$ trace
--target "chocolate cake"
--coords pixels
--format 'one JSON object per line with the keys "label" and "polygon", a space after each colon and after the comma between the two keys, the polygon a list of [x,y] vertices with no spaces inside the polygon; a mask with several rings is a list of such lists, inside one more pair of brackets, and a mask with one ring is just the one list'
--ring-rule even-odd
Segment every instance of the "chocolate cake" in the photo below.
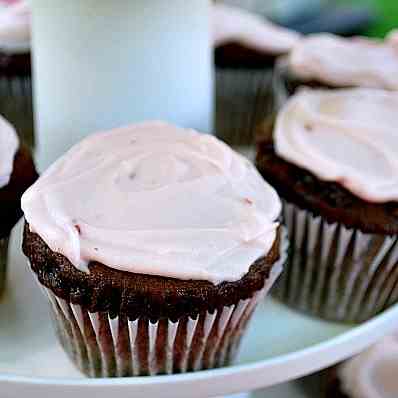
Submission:
{"label": "chocolate cake", "polygon": [[0,213],[2,221],[0,227],[0,239],[8,236],[11,230],[23,214],[20,205],[20,199],[23,193],[35,182],[38,177],[30,151],[26,147],[22,146],[16,154],[14,161],[13,173],[9,182],[6,186],[0,189]]}
{"label": "chocolate cake", "polygon": [[329,369],[325,372],[325,376],[323,376],[324,386],[324,398],[351,398],[344,394],[341,388],[341,383],[338,376],[338,365]]}
{"label": "chocolate cake", "polygon": [[34,144],[34,131],[31,75],[30,26],[30,6],[29,2],[22,0],[17,0],[12,2],[0,0],[0,110],[0,114],[13,124],[22,140],[29,148],[33,148]]}
{"label": "chocolate cake", "polygon": [[271,128],[264,129],[260,127],[258,131],[258,148],[256,160],[256,164],[263,177],[275,187],[282,199],[312,213],[315,216],[321,216],[330,223],[340,223],[349,228],[359,229],[364,232],[370,233],[392,235],[398,234],[398,202],[378,203],[372,203],[364,200],[354,195],[338,183],[323,181],[310,172],[283,159],[275,153]]}
{"label": "chocolate cake", "polygon": [[3,53],[2,54],[0,50],[0,76],[15,77],[19,76],[22,77],[31,76],[31,58],[30,53],[20,54],[15,54]]}
{"label": "chocolate cake", "polygon": [[215,63],[217,67],[224,68],[268,68],[273,66],[277,58],[275,55],[265,54],[262,52],[244,46],[238,43],[230,43],[218,46],[215,50]]}
{"label": "chocolate cake", "polygon": [[[383,89],[395,91],[398,89],[398,81],[395,77],[394,71],[398,68],[398,58],[396,50],[396,40],[394,35],[389,36],[384,40],[369,39],[364,37],[344,38],[329,34],[322,33],[307,36],[297,43],[292,49],[288,56],[278,59],[275,70],[275,79],[279,82],[275,86],[277,90],[284,91],[280,94],[287,96],[294,94],[299,87],[320,88],[328,89],[362,87]],[[378,64],[384,64],[383,68],[379,68]],[[356,65],[355,69],[351,65]]]}
{"label": "chocolate cake", "polygon": [[329,369],[322,374],[322,382],[325,398],[364,398],[395,397],[398,393],[398,385],[395,374],[398,362],[397,348],[398,344],[396,335],[391,335],[380,339],[373,345],[362,352],[347,360]]}
{"label": "chocolate cake", "polygon": [[274,89],[280,92],[275,94],[283,95],[287,98],[292,95],[294,95],[298,89],[302,87],[306,87],[314,89],[335,89],[336,87],[329,85],[317,80],[303,80],[290,71],[287,62],[287,58],[282,58],[278,60],[277,59],[274,71],[274,82],[275,80]]}
{"label": "chocolate cake", "polygon": [[235,7],[220,3],[215,3],[212,8],[213,32],[213,36],[215,47],[215,59],[216,65],[220,67],[243,68],[265,68],[273,65],[278,56],[288,53],[295,43],[300,40],[301,35],[294,31],[275,24],[258,14],[249,12],[240,7]]}
{"label": "chocolate cake", "polygon": [[8,255],[8,247],[10,234],[12,229],[21,217],[22,213],[20,202],[22,195],[37,179],[37,175],[31,155],[28,149],[19,142],[15,129],[4,118],[0,116],[0,216],[2,221],[0,225],[0,296],[3,292],[5,287]]}
{"label": "chocolate cake", "polygon": [[281,109],[273,122],[268,120],[258,128],[258,146],[256,164],[263,177],[272,184],[284,202],[283,217],[289,231],[291,250],[288,265],[274,292],[277,297],[290,306],[303,312],[329,320],[351,323],[359,323],[372,318],[398,301],[397,287],[398,283],[398,192],[395,192],[394,154],[397,149],[394,135],[390,134],[395,128],[395,109],[398,103],[398,95],[387,91],[366,89],[322,90],[308,88],[292,96]]}
{"label": "chocolate cake", "polygon": [[[261,177],[252,164],[215,138],[159,122],[149,122],[94,135],[81,142],[53,165],[48,173],[23,195],[22,206],[26,220],[23,243],[23,249],[37,278],[49,298],[59,340],[79,369],[90,377],[105,377],[166,374],[213,368],[229,364],[236,355],[242,335],[257,304],[271,287],[280,273],[286,252],[286,240],[278,223],[281,207],[277,194]],[[85,200],[76,201],[76,191]]]}
{"label": "chocolate cake", "polygon": [[266,280],[270,277],[270,273],[273,266],[280,258],[280,234],[267,256],[259,259],[251,266],[249,271],[241,280],[234,282],[225,282],[219,285],[215,285],[209,282],[196,280],[189,281],[150,275],[137,274],[115,270],[97,262],[89,263],[89,273],[80,272],[72,265],[68,259],[58,253],[53,252],[39,236],[29,231],[29,226],[25,225],[23,251],[30,261],[30,265],[42,284],[59,297],[71,303],[82,305],[92,312],[108,312],[116,316],[124,316],[133,321],[140,317],[145,317],[155,322],[163,318],[168,318],[174,321],[185,315],[195,318],[204,311],[213,312],[222,307],[233,305],[242,300],[250,299],[255,293],[263,288]]}

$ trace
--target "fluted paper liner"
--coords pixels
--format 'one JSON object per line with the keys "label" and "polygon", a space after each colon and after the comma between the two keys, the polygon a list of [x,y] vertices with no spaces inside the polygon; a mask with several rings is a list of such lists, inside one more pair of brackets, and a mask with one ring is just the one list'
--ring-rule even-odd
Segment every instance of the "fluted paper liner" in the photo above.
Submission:
{"label": "fluted paper liner", "polygon": [[290,255],[284,273],[272,291],[275,296],[290,306],[300,310],[329,320],[360,323],[371,318],[398,301],[398,249],[397,236],[390,236],[364,233],[356,229],[350,229],[339,223],[330,224],[320,217],[313,216],[309,211],[305,211],[290,203],[284,203],[284,220],[289,232],[290,242]]}
{"label": "fluted paper liner", "polygon": [[0,298],[5,288],[6,280],[7,263],[8,259],[8,252],[9,238],[2,238],[4,239],[0,239]]}
{"label": "fluted paper liner", "polygon": [[272,91],[273,95],[274,111],[276,112],[285,104],[290,96],[288,89],[287,84],[284,79],[284,75],[286,75],[288,67],[288,62],[285,57],[281,57],[277,62],[274,69],[273,73],[272,84]]}
{"label": "fluted paper liner", "polygon": [[136,376],[179,373],[219,367],[227,365],[236,357],[242,337],[255,308],[281,273],[283,264],[286,259],[287,244],[285,239],[281,246],[283,252],[280,259],[273,267],[263,289],[254,293],[250,299],[240,301],[234,305],[221,307],[213,313],[202,311],[195,319],[185,315],[176,322],[167,319],[161,319],[154,323],[146,318],[139,318],[133,321],[124,316],[113,318],[106,312],[91,313],[81,305],[76,305],[58,297],[50,290],[41,285],[51,305],[51,311],[57,334],[61,344],[74,363],[82,372],[91,377],[113,377]]}
{"label": "fluted paper liner", "polygon": [[234,358],[247,322],[259,300],[263,297],[265,291],[257,292],[252,299],[242,301],[232,307],[225,307],[213,313],[201,313],[196,319],[185,317],[176,322],[165,319],[153,323],[147,319],[141,318],[131,322],[125,317],[110,318],[108,313],[90,313],[81,306],[71,304],[55,296],[51,291],[47,290],[57,327],[57,333],[63,347],[80,370],[91,377],[117,377],[179,373],[222,366],[228,363]]}
{"label": "fluted paper liner", "polygon": [[25,144],[32,148],[34,144],[33,110],[32,91],[32,87],[31,78],[19,76],[15,77],[8,76],[0,77],[0,114],[8,120],[15,127],[18,134],[21,137]]}
{"label": "fluted paper liner", "polygon": [[257,125],[255,134],[257,140],[262,138],[263,136],[267,137],[271,137],[278,114],[280,110],[287,102],[290,95],[284,82],[280,71],[284,69],[285,60],[282,58],[277,61],[272,75],[270,92],[269,94],[267,112],[263,113],[261,122]]}

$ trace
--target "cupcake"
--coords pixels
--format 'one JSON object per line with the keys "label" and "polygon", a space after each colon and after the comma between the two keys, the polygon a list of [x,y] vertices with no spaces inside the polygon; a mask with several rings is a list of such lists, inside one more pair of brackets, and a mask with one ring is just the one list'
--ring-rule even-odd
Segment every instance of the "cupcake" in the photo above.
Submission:
{"label": "cupcake", "polygon": [[22,215],[20,207],[20,200],[24,191],[36,180],[37,176],[31,156],[27,148],[20,144],[16,133],[14,129],[5,119],[0,116],[0,214],[1,218],[0,233],[0,295],[3,293],[5,284],[6,276],[7,257],[9,236],[12,229]]}
{"label": "cupcake", "polygon": [[281,95],[288,96],[294,93],[298,87],[303,86],[315,88],[353,88],[357,87],[382,89],[394,91],[398,91],[398,46],[395,32],[393,32],[383,40],[371,39],[363,37],[345,38],[329,34],[318,34],[310,35],[297,42],[288,56],[279,60],[275,73],[275,90]]}
{"label": "cupcake", "polygon": [[287,54],[298,41],[300,37],[299,33],[277,25],[272,23],[264,18],[239,8],[222,4],[215,4],[213,7],[213,40],[215,47],[215,61],[217,66],[222,67],[250,67],[261,68],[273,65],[276,58],[281,55]]}
{"label": "cupcake", "polygon": [[398,369],[398,340],[396,336],[389,336],[384,339],[369,349],[340,365],[328,371],[327,379],[325,385],[325,398],[392,398],[398,396],[398,383],[396,379],[396,373]]}
{"label": "cupcake", "polygon": [[30,10],[29,5],[26,1],[14,0],[0,0],[0,114],[4,115],[16,128],[26,144],[33,146],[33,122],[32,99],[31,70],[30,51]]}
{"label": "cupcake", "polygon": [[265,182],[251,164],[215,138],[159,122],[149,122],[94,135],[79,143],[55,163],[22,197],[22,206],[26,220],[23,249],[38,280],[49,299],[60,342],[79,369],[90,377],[113,377],[177,373],[217,367],[228,364],[235,356],[243,333],[256,305],[270,288],[281,271],[281,252],[285,245],[278,221],[282,206],[276,192]]}
{"label": "cupcake", "polygon": [[398,172],[394,169],[398,152],[398,141],[395,133],[397,122],[398,92],[357,88],[328,90],[303,89],[289,99],[278,115],[273,135],[267,128],[259,138],[256,164],[261,174],[274,186],[284,202],[283,217],[289,232],[291,243],[291,254],[284,275],[275,291],[277,297],[292,307],[328,320],[350,322],[362,322],[374,316],[398,301]]}

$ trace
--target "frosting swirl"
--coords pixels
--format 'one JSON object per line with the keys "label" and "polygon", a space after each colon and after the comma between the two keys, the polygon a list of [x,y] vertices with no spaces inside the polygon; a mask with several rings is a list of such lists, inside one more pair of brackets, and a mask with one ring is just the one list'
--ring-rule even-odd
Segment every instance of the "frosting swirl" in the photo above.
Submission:
{"label": "frosting swirl", "polygon": [[309,171],[322,180],[337,182],[360,198],[370,202],[398,201],[398,136],[396,129],[398,118],[396,111],[398,107],[398,92],[389,92],[381,90],[359,89],[321,90],[303,89],[289,100],[278,116],[274,133],[275,149],[280,157]]}
{"label": "frosting swirl", "polygon": [[31,21],[31,13],[29,3],[26,1],[10,1],[0,0],[0,50],[12,53],[24,53],[30,51]]}
{"label": "frosting swirl", "polygon": [[280,55],[289,52],[301,37],[298,33],[274,24],[267,20],[256,15],[241,9],[221,4],[215,4],[213,7],[213,39],[215,46],[235,42],[247,47],[257,50],[266,54]]}
{"label": "frosting swirl", "polygon": [[316,80],[328,85],[340,87],[356,87],[381,88],[389,90],[398,90],[398,48],[396,36],[392,35],[387,37],[385,41],[374,40],[356,37],[351,39],[343,38],[329,34],[309,35],[296,44],[290,54],[288,60],[289,68],[294,75],[305,81]]}
{"label": "frosting swirl", "polygon": [[0,188],[2,188],[8,184],[12,173],[13,169],[14,158],[19,146],[19,141],[15,130],[10,123],[0,116]]}
{"label": "frosting swirl", "polygon": [[236,281],[247,273],[251,264],[269,252],[275,240],[281,204],[276,192],[264,181],[250,162],[213,137],[159,122],[134,125],[89,137],[73,148],[48,169],[37,182],[22,197],[22,208],[32,231],[38,233],[53,251],[63,254],[80,270],[85,271],[89,261],[98,261],[112,268],[130,272],[172,277],[179,279],[207,280],[215,284],[225,281]]}
{"label": "frosting swirl", "polygon": [[392,398],[398,396],[398,382],[396,376],[398,369],[398,342],[397,337],[393,336],[386,338],[368,350],[352,359],[340,367],[339,372],[339,377],[344,393],[348,394],[351,398]]}

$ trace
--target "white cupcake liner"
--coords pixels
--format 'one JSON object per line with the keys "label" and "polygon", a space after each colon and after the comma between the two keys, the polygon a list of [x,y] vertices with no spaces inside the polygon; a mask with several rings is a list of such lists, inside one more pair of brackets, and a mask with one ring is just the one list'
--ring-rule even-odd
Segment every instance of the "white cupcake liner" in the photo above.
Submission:
{"label": "white cupcake liner", "polygon": [[44,287],[39,283],[49,300],[56,332],[61,344],[78,369],[90,377],[122,377],[180,373],[225,366],[232,362],[237,354],[242,337],[255,308],[272,286],[282,271],[282,262],[280,259],[273,267],[263,289],[255,293],[252,298],[240,301],[234,305],[222,307],[213,313],[201,312],[196,319],[186,316],[175,322],[168,319],[162,319],[154,323],[146,318],[139,318],[133,321],[128,320],[125,316],[112,318],[108,312],[91,313],[81,305],[76,305],[58,297],[49,289]]}
{"label": "white cupcake liner", "polygon": [[9,239],[8,237],[6,238],[0,239],[0,298],[5,288],[6,280],[7,267],[8,253]]}
{"label": "white cupcake liner", "polygon": [[302,210],[293,204],[285,203],[283,213],[290,239],[290,256],[283,275],[272,292],[275,296],[290,306],[300,310],[329,320],[360,323],[371,318],[398,301],[398,237],[364,233],[356,229],[350,229],[339,223],[329,224],[320,217],[315,217],[308,211]]}
{"label": "white cupcake liner", "polygon": [[272,95],[272,84],[270,74],[262,69],[257,70],[253,69],[249,71],[244,69],[218,69],[216,78],[217,88],[217,100],[216,125],[217,137],[226,142],[233,147],[243,147],[252,148],[257,128],[262,122],[265,116],[273,112]]}
{"label": "white cupcake liner", "polygon": [[273,132],[275,123],[279,112],[289,99],[290,95],[284,82],[281,71],[283,70],[285,61],[283,57],[278,59],[272,74],[269,92],[267,99],[267,108],[266,112],[262,111],[260,120],[256,125],[255,131],[256,139],[261,141],[261,137],[271,137]]}
{"label": "white cupcake liner", "polygon": [[9,76],[0,77],[0,114],[13,124],[22,140],[30,147],[32,148],[34,144],[33,107],[31,78],[19,76],[13,77]]}
{"label": "white cupcake liner", "polygon": [[81,305],[73,304],[55,295],[50,289],[46,288],[38,281],[40,287],[48,298],[57,335],[61,344],[78,369],[90,377],[122,377],[180,373],[215,368],[225,366],[234,360],[238,352],[243,334],[257,305],[269,291],[281,273],[287,257],[288,245],[287,232],[284,227],[281,234],[280,259],[273,265],[269,276],[266,280],[263,289],[254,293],[251,299],[241,300],[235,304],[217,309],[214,313],[202,312],[195,318],[184,316],[175,322],[169,319],[162,319],[154,323],[145,317],[131,321],[125,316],[112,318],[108,312],[91,313]]}
{"label": "white cupcake liner", "polygon": [[153,323],[146,318],[140,318],[134,321],[128,321],[126,317],[110,318],[109,314],[104,312],[90,313],[80,305],[73,305],[54,295],[50,290],[45,289],[50,302],[58,336],[63,347],[75,364],[82,372],[91,377],[118,377],[177,373],[212,368],[227,365],[235,356],[244,330],[255,307],[264,294],[264,290],[257,293],[252,299],[241,301],[235,305],[217,310],[212,314],[208,312],[201,313],[196,319],[184,317],[176,322],[166,319]]}
{"label": "white cupcake liner", "polygon": [[277,113],[281,107],[285,104],[291,95],[290,94],[284,80],[284,75],[286,75],[288,66],[286,57],[280,57],[277,61],[275,67],[273,71],[272,84],[272,96],[274,112]]}

